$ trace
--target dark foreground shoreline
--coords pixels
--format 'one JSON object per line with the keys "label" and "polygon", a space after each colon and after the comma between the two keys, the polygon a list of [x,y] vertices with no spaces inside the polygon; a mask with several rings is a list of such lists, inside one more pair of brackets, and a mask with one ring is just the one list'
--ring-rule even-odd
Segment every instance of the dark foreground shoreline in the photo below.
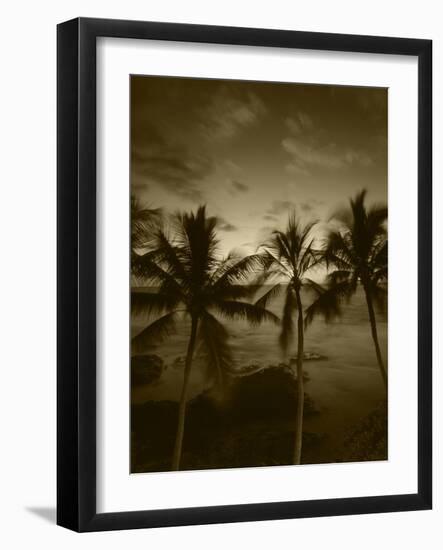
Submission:
{"label": "dark foreground shoreline", "polygon": [[[269,367],[245,376],[230,378],[226,385],[223,399],[215,389],[205,391],[188,402],[184,443],[181,470],[192,470],[287,465],[291,464],[294,441],[295,412],[297,403],[296,382],[293,372],[286,365]],[[142,404],[133,404],[131,408],[131,473],[170,471],[178,411],[178,403],[174,401],[149,401]],[[345,438],[337,444],[329,434],[304,432],[302,460],[303,464],[331,463],[387,459],[387,404],[381,401],[380,405],[347,430]],[[321,413],[306,392],[304,413],[306,419]]]}

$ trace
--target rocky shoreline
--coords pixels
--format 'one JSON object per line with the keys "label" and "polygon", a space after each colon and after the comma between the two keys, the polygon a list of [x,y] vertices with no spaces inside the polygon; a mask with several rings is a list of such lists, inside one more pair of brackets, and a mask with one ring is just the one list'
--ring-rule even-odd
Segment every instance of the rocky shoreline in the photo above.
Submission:
{"label": "rocky shoreline", "polygon": [[[188,402],[183,457],[183,469],[220,468],[290,464],[294,437],[295,414],[297,401],[296,380],[291,369],[286,364],[285,367],[271,366],[245,376],[231,377],[226,386],[224,396],[220,398],[220,391],[215,387],[202,393]],[[143,404],[133,405],[131,412],[132,444],[131,472],[164,471],[170,470],[170,459],[173,447],[179,403],[172,401],[150,401]],[[306,393],[305,400],[305,413],[307,417],[318,412],[312,399]],[[314,434],[304,434],[305,444],[315,445],[321,436]]]}
{"label": "rocky shoreline", "polygon": [[[170,364],[165,363],[158,355],[150,354],[152,355],[139,355],[131,357],[131,385],[136,386],[150,384],[160,381],[162,373],[169,368],[176,370],[184,369],[185,357],[179,356]],[[297,357],[291,357],[288,362],[281,362],[277,364],[265,364],[258,362],[253,362],[246,366],[235,366],[228,372],[228,376],[233,377],[242,377],[249,376],[268,369],[281,369],[295,375]],[[303,362],[326,361],[327,357],[315,352],[305,352]]]}
{"label": "rocky shoreline", "polygon": [[[295,432],[295,417],[297,398],[296,358],[291,357],[289,361],[273,365],[262,365],[255,362],[243,368],[238,368],[226,378],[223,391],[215,384],[188,401],[182,466],[184,470],[282,465],[291,464]],[[175,436],[178,411],[178,402],[170,400],[153,400],[141,403],[133,403],[131,409],[131,473],[169,471]],[[304,432],[302,463],[306,464],[363,460],[383,460],[387,458],[387,407],[382,405],[350,427],[346,441],[338,446],[330,434]],[[157,355],[133,357],[131,364],[131,382],[133,388],[161,383],[162,375],[168,368],[178,369],[183,367],[183,357],[168,365]],[[309,384],[306,385],[304,414],[306,421],[321,413],[309,394]],[[306,352],[304,360],[308,363],[328,359],[320,354]],[[309,382],[309,374],[304,370],[304,380]]]}

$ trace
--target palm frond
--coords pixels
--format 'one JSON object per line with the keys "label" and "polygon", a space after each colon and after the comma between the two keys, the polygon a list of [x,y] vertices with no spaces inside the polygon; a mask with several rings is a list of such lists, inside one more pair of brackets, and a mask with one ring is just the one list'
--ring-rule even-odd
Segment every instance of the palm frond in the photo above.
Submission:
{"label": "palm frond", "polygon": [[313,245],[314,239],[311,239],[310,245],[306,246],[305,241],[307,240],[311,233],[313,228],[318,224],[318,220],[312,220],[304,225],[300,232],[300,248],[308,248]]}
{"label": "palm frond", "polygon": [[133,274],[147,285],[161,285],[161,292],[172,292],[176,294],[181,294],[181,287],[179,282],[175,279],[173,275],[167,271],[168,266],[162,266],[159,260],[161,257],[157,251],[153,251],[136,257],[133,262]]}
{"label": "palm frond", "polygon": [[168,337],[176,332],[176,320],[177,312],[173,311],[161,317],[150,324],[145,328],[131,340],[131,349],[133,354],[147,352],[149,348],[158,344]]}
{"label": "palm frond", "polygon": [[386,282],[388,277],[388,267],[387,265],[385,266],[380,268],[373,271],[372,277],[372,281],[373,283],[378,285],[380,283]]}
{"label": "palm frond", "polygon": [[215,301],[212,305],[224,318],[235,320],[245,320],[254,326],[266,321],[272,322],[275,324],[279,324],[279,317],[272,312],[264,308],[261,308],[251,303],[239,301],[222,300],[218,301]]}
{"label": "palm frond", "polygon": [[173,275],[175,279],[183,285],[187,284],[188,280],[188,275],[186,269],[186,261],[187,259],[179,248],[175,246],[164,230],[159,230],[156,234],[156,252],[158,260],[159,261],[166,264],[168,272]]}
{"label": "palm frond", "polygon": [[268,279],[274,276],[280,276],[286,279],[290,279],[294,276],[294,272],[285,260],[281,257],[277,257],[274,251],[270,248],[266,248],[269,245],[262,245],[265,249],[262,253],[263,257],[263,266],[264,272],[268,274]]}
{"label": "palm frond", "polygon": [[231,251],[224,257],[222,257],[214,268],[211,277],[211,282],[213,283],[223,276],[223,274],[240,260],[243,258],[235,251]]}
{"label": "palm frond", "polygon": [[134,315],[144,314],[151,315],[157,315],[174,308],[179,303],[179,298],[171,294],[166,294],[159,292],[149,292],[133,289],[131,292],[131,314]]}
{"label": "palm frond", "polygon": [[312,239],[309,244],[305,247],[299,260],[299,266],[298,268],[299,278],[302,278],[305,274],[321,264],[326,264],[326,260],[324,252],[321,250],[314,249],[313,246],[316,239]]}
{"label": "palm frond", "polygon": [[[341,216],[341,226],[337,229],[330,229],[325,250],[325,256],[328,267],[333,267],[340,272],[348,271],[350,280],[354,280],[354,288],[356,288],[356,282],[359,277],[364,285],[377,284],[387,279],[388,248],[386,232],[387,209],[385,205],[374,204],[368,210],[365,205],[366,191],[363,190],[350,200],[350,207],[347,213]],[[339,277],[338,272],[335,277]]]}
{"label": "palm frond", "polygon": [[175,222],[176,235],[175,236],[179,247],[189,261],[189,268],[188,275],[191,279],[191,283],[195,286],[202,286],[206,282],[217,263],[217,259],[214,253],[217,249],[218,243],[215,230],[217,223],[217,217],[210,217],[206,215],[206,206],[198,206],[197,212],[183,213],[177,213],[174,218]]}
{"label": "palm frond", "polygon": [[263,245],[265,252],[273,263],[278,264],[283,270],[287,271],[290,278],[294,276],[301,278],[305,272],[311,268],[321,257],[314,252],[313,245],[316,239],[311,237],[312,231],[318,221],[313,221],[303,225],[297,218],[294,211],[289,217],[287,226],[284,231],[274,231],[269,241]]}
{"label": "palm frond", "polygon": [[368,239],[371,243],[375,242],[377,238],[386,234],[386,223],[388,215],[388,210],[386,205],[375,204],[371,206],[367,213],[366,222],[366,230],[368,235]]}
{"label": "palm frond", "polygon": [[255,301],[255,306],[262,308],[267,308],[269,303],[274,299],[280,295],[284,288],[284,285],[281,283],[277,283],[269,290],[262,295],[259,299]]}
{"label": "palm frond", "polygon": [[327,279],[327,286],[330,287],[334,286],[339,283],[346,281],[350,281],[352,279],[357,282],[356,274],[355,270],[337,269],[327,274],[326,281]]}
{"label": "palm frond", "polygon": [[316,316],[322,316],[326,322],[330,322],[341,316],[341,304],[343,300],[348,299],[350,295],[354,292],[353,283],[348,278],[342,281],[325,288],[323,286],[311,281],[311,288],[316,291],[317,296],[305,311],[305,327],[309,326]]}
{"label": "palm frond", "polygon": [[388,260],[388,242],[386,238],[382,238],[374,247],[372,252],[370,261],[371,265],[374,269],[382,269],[387,268]]}
{"label": "palm frond", "polygon": [[327,267],[335,267],[339,269],[351,269],[358,261],[358,260],[353,249],[352,241],[348,238],[348,233],[341,232],[336,230],[331,230],[328,236],[324,253],[325,262]]}
{"label": "palm frond", "polygon": [[251,276],[257,274],[258,271],[267,265],[268,259],[262,254],[253,254],[234,261],[232,257],[225,270],[220,272],[220,270],[217,278],[212,283],[214,288],[221,288],[230,285],[242,283],[246,283],[251,280]]}
{"label": "palm frond", "polygon": [[249,284],[227,285],[220,287],[210,287],[205,290],[205,295],[207,298],[207,303],[211,303],[212,299],[219,300],[250,300],[256,293],[259,287],[255,281]]}
{"label": "palm frond", "polygon": [[220,385],[223,385],[227,373],[232,369],[233,361],[231,349],[229,342],[229,334],[225,327],[214,316],[208,312],[204,312],[200,319],[199,330],[199,336],[200,348],[206,363],[208,379],[215,378]]}
{"label": "palm frond", "polygon": [[[291,233],[288,234],[282,231],[274,231],[271,239],[268,244],[265,245],[266,249],[282,263],[286,262],[290,266],[294,269],[296,262],[295,252],[296,244],[294,241],[294,234],[296,240],[297,238],[294,228],[290,228]],[[293,237],[292,242],[291,237]]]}
{"label": "palm frond", "polygon": [[133,194],[131,197],[131,249],[145,248],[151,244],[156,227],[160,225],[162,220],[162,210],[152,208],[142,207],[138,199]]}
{"label": "palm frond", "polygon": [[325,291],[325,287],[318,283],[312,279],[307,277],[306,277],[302,280],[303,286],[304,288],[309,289],[314,291],[314,292],[317,296],[321,294]]}

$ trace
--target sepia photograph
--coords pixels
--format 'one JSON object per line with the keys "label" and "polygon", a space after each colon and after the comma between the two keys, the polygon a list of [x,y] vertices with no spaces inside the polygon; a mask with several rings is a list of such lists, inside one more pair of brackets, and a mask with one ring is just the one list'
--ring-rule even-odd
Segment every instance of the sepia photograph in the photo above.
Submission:
{"label": "sepia photograph", "polygon": [[377,461],[388,460],[388,92],[387,88],[135,75],[130,76],[130,304],[130,473],[261,467]]}

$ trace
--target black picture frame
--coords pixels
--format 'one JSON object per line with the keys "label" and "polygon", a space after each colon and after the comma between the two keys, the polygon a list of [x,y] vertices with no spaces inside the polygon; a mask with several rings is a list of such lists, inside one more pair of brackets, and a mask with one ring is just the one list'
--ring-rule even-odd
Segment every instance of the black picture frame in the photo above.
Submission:
{"label": "black picture frame", "polygon": [[[432,252],[432,181],[432,44],[430,40],[334,34],[150,22],[80,18],[58,24],[57,35],[58,60],[57,139],[58,222],[57,363],[57,524],[78,532],[247,521],[431,509],[432,503]],[[234,505],[112,513],[96,513],[96,187],[96,41],[97,37],[106,37],[272,47],[416,56],[418,60],[418,397],[418,490],[416,494]]]}

